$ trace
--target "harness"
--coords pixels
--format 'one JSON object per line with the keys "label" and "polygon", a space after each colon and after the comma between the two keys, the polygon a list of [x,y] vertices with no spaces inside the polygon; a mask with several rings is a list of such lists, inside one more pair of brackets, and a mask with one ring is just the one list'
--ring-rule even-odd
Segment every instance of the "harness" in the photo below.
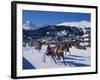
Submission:
{"label": "harness", "polygon": [[59,52],[63,52],[65,51],[59,50],[58,49]]}
{"label": "harness", "polygon": [[59,51],[57,52],[65,52],[61,50],[58,50],[56,47],[55,52]]}

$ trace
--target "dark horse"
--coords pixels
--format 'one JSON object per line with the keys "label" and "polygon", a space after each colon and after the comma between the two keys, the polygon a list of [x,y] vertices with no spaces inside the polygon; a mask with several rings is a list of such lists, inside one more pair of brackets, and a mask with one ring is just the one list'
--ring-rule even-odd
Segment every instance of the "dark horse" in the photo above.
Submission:
{"label": "dark horse", "polygon": [[60,45],[56,45],[55,47],[50,47],[50,45],[48,45],[46,53],[44,55],[44,61],[46,61],[46,59],[45,55],[50,56],[51,56],[52,59],[53,57],[54,62],[57,64],[56,60],[58,59],[59,61],[62,57],[65,67],[66,66],[65,59],[64,60],[64,55],[65,45],[63,44],[58,44]]}
{"label": "dark horse", "polygon": [[84,49],[85,51],[86,47],[85,44],[78,40],[75,41],[74,40],[72,45],[77,48],[80,49]]}
{"label": "dark horse", "polygon": [[73,42],[69,41],[64,43],[65,47],[65,55],[68,51],[69,52],[71,56],[70,48],[72,47],[72,43]]}
{"label": "dark horse", "polygon": [[41,42],[37,42],[34,47],[36,48],[34,49],[41,50],[42,46],[42,43]]}

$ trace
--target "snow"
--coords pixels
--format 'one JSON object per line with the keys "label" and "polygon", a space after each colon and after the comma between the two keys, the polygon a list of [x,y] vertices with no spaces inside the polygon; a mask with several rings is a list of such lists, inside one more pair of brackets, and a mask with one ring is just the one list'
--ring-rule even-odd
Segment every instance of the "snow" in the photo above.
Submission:
{"label": "snow", "polygon": [[32,26],[30,21],[26,21],[25,25],[24,23],[23,25],[23,29],[28,30],[32,29]]}
{"label": "snow", "polygon": [[90,39],[89,38],[85,38],[84,41],[89,41]]}
{"label": "snow", "polygon": [[91,22],[87,21],[75,21],[77,22],[73,21],[71,22],[63,22],[56,25],[59,26],[68,26],[72,27],[75,26],[73,27],[83,28],[81,29],[85,32],[83,33],[86,33],[86,29],[84,28],[90,28],[91,26]]}
{"label": "snow", "polygon": [[90,35],[88,34],[86,34],[81,37],[86,37]]}
{"label": "snow", "polygon": [[47,46],[45,45],[43,45],[41,50],[39,51],[35,49],[32,47],[23,47],[23,57],[29,61],[34,67],[38,69],[45,68],[57,68],[72,67],[79,67],[90,66],[91,65],[90,58],[91,55],[90,54],[91,48],[89,47],[85,50],[77,49],[73,47],[70,49],[71,53],[71,55],[68,54],[70,53],[65,54],[65,61],[67,65],[66,67],[61,59],[60,61],[58,60],[57,59],[57,63],[56,65],[54,61],[50,56],[46,56],[46,62],[44,62],[44,57],[43,59],[44,55],[44,54],[46,51]]}
{"label": "snow", "polygon": [[62,25],[69,26],[74,26],[82,28],[89,27],[91,27],[91,23],[88,21],[81,21],[77,22],[64,22],[56,25],[60,26]]}

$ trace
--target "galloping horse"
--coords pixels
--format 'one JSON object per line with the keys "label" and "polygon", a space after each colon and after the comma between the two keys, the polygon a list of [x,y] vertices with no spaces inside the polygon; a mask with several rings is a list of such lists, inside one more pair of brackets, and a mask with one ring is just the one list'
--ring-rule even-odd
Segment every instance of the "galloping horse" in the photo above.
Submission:
{"label": "galloping horse", "polygon": [[65,45],[63,44],[59,44],[59,45],[54,46],[56,47],[50,47],[50,45],[48,45],[46,53],[45,52],[44,57],[44,58],[46,62],[46,58],[45,55],[48,55],[48,53],[51,57],[51,59],[52,57],[54,61],[57,65],[56,59],[60,60],[62,58],[65,66],[66,66],[65,59],[64,60],[64,55]]}

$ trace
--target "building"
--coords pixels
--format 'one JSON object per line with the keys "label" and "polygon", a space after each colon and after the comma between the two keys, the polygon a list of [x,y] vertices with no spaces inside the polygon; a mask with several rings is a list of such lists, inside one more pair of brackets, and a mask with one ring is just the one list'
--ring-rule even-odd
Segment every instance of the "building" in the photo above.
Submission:
{"label": "building", "polygon": [[84,43],[87,47],[91,47],[91,28],[90,27],[86,27],[85,29],[85,33],[82,37]]}

